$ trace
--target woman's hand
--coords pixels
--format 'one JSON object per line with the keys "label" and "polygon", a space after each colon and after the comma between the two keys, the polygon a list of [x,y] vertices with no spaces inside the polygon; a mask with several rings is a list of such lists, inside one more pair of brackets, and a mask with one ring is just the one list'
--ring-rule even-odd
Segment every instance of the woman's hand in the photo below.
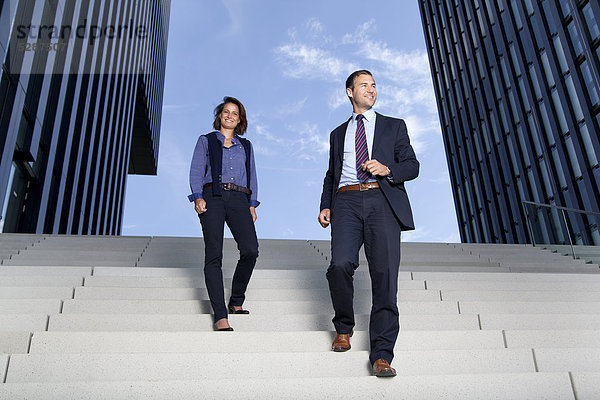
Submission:
{"label": "woman's hand", "polygon": [[206,201],[204,199],[200,198],[199,199],[195,199],[195,209],[198,214],[201,214],[207,211],[206,205]]}
{"label": "woman's hand", "polygon": [[256,215],[255,207],[250,207],[250,212],[252,216],[253,222],[256,222],[257,218],[257,213]]}

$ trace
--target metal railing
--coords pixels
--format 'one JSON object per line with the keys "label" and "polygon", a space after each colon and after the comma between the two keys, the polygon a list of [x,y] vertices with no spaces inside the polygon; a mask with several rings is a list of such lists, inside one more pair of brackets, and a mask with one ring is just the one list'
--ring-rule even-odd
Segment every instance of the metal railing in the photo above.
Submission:
{"label": "metal railing", "polygon": [[[554,245],[569,245],[574,259],[577,258],[574,245],[599,245],[598,239],[600,235],[600,213],[523,200],[522,202],[525,215],[527,219],[527,228],[533,245],[539,244]],[[571,227],[576,226],[587,226],[588,230],[575,232]],[[579,224],[573,224],[576,218],[582,218]]]}

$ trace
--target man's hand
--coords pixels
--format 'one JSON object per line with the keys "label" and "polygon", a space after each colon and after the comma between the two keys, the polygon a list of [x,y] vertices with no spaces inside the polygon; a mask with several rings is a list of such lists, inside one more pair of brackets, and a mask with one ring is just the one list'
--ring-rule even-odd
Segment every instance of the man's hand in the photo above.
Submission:
{"label": "man's hand", "polygon": [[325,228],[330,225],[330,209],[322,209],[318,217],[318,220],[322,227]]}
{"label": "man's hand", "polygon": [[362,166],[363,170],[369,172],[371,175],[376,176],[381,176],[385,177],[389,174],[389,170],[388,167],[382,164],[378,161],[374,159],[370,160],[369,160],[362,164]]}
{"label": "man's hand", "polygon": [[200,198],[199,199],[195,199],[195,209],[198,214],[201,214],[207,211],[206,205],[206,201],[204,199]]}
{"label": "man's hand", "polygon": [[256,222],[257,218],[257,213],[256,215],[255,207],[250,207],[250,212],[252,216],[253,222]]}

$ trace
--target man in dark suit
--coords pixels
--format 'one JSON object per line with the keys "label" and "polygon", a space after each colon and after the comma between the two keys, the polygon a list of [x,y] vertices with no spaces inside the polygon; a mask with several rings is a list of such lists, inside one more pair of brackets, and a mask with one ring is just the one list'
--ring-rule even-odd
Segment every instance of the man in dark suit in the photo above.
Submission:
{"label": "man in dark suit", "polygon": [[353,106],[353,117],[332,131],[330,138],[329,168],[325,176],[318,220],[325,229],[331,222],[331,238],[332,258],[327,274],[335,314],[333,320],[336,334],[332,347],[333,351],[346,351],[350,349],[350,341],[355,323],[353,305],[353,274],[359,263],[359,250],[364,243],[372,284],[372,306],[369,325],[370,343],[370,360],[374,375],[381,377],[396,376],[396,371],[390,366],[393,356],[393,350],[399,330],[399,314],[397,306],[397,284],[400,259],[401,231],[414,229],[412,214],[404,183],[417,177],[419,172],[419,164],[411,146],[404,121],[379,114],[372,109],[377,97],[376,85],[371,73],[365,69],[351,73],[346,82],[346,92]]}

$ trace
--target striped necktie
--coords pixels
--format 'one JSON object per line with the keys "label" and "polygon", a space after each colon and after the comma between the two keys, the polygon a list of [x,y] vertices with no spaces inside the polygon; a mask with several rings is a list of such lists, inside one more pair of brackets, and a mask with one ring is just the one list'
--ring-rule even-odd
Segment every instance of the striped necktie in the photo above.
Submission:
{"label": "striped necktie", "polygon": [[363,121],[364,117],[361,113],[356,116],[357,124],[357,128],[355,136],[356,165],[357,171],[357,178],[362,182],[366,182],[369,177],[368,171],[363,171],[362,164],[369,159],[368,149],[366,139],[365,129]]}

